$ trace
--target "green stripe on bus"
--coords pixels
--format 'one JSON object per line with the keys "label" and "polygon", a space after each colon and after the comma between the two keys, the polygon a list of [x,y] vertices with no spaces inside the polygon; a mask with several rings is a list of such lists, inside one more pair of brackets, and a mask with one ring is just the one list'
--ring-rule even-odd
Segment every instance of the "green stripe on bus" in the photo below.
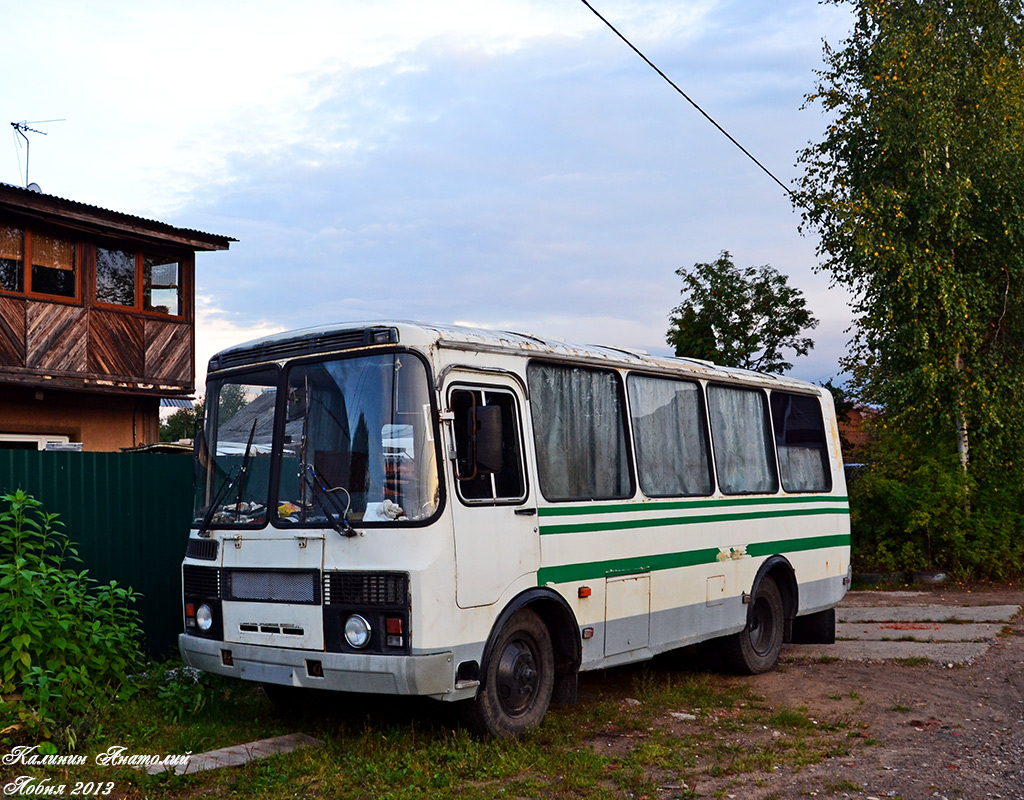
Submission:
{"label": "green stripe on bus", "polygon": [[847,496],[816,496],[761,497],[659,502],[660,501],[617,503],[605,505],[580,505],[548,506],[537,509],[540,517],[569,516],[615,513],[646,512],[654,510],[679,510],[709,508],[719,508],[737,506],[823,503],[847,505],[848,500]]}
{"label": "green stripe on bus", "polygon": [[[636,574],[715,563],[721,551],[717,547],[676,553],[660,554],[564,565],[541,568],[538,573],[538,585],[569,583],[584,580],[591,580],[630,574]],[[848,533],[753,544],[747,547],[747,554],[756,557],[779,553],[783,554],[795,552],[849,546],[850,538]]]}
{"label": "green stripe on bus", "polygon": [[581,533],[663,527],[703,523],[742,521],[766,518],[831,515],[848,515],[848,510],[844,508],[798,509],[793,508],[768,511],[694,515],[687,517],[673,517],[633,519],[620,521],[607,521],[540,526],[540,535],[550,535],[574,533]]}

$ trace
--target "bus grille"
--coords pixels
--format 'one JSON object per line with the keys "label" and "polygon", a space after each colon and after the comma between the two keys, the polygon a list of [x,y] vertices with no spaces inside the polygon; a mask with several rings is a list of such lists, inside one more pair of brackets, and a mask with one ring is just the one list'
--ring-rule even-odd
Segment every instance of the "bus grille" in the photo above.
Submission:
{"label": "bus grille", "polygon": [[218,555],[219,541],[210,539],[190,539],[187,546],[186,557],[204,560],[216,560]]}
{"label": "bus grille", "polygon": [[183,565],[183,581],[184,595],[190,597],[198,597],[212,599],[220,598],[220,570],[215,568]]}
{"label": "bus grille", "polygon": [[309,604],[319,603],[318,588],[318,573],[310,571],[229,570],[225,570],[225,600],[233,600]]}
{"label": "bus grille", "polygon": [[408,574],[401,573],[329,572],[325,574],[325,605],[334,605],[408,608]]}

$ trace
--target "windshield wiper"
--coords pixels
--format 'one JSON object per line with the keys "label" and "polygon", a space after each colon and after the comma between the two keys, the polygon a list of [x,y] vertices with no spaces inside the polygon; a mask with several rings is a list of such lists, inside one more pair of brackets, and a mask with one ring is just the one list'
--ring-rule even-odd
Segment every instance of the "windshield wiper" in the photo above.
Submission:
{"label": "windshield wiper", "polygon": [[199,526],[198,535],[205,538],[209,536],[208,528],[214,515],[238,477],[239,469],[236,465],[226,476],[207,509]]}
{"label": "windshield wiper", "polygon": [[256,424],[256,420],[254,420],[247,444],[241,467],[233,467],[225,477],[224,483],[220,486],[207,510],[199,527],[198,535],[205,538],[209,536],[207,530],[215,513],[236,481],[238,481],[238,497],[235,507],[235,518],[237,522],[244,484],[245,477],[248,467]]}
{"label": "windshield wiper", "polygon": [[237,498],[235,506],[235,520],[237,523],[241,507],[245,481],[250,458],[252,445],[256,428],[257,419],[254,418],[248,439],[245,452],[238,479],[238,487]]}
{"label": "windshield wiper", "polygon": [[[303,480],[312,492],[314,502],[320,506],[331,525],[338,533],[350,538],[359,535],[357,530],[350,524],[347,518],[350,510],[351,498],[347,490],[343,487],[336,487],[328,486],[311,464],[306,464],[303,471]],[[332,492],[344,491],[349,500],[349,504],[343,508],[338,498]]]}

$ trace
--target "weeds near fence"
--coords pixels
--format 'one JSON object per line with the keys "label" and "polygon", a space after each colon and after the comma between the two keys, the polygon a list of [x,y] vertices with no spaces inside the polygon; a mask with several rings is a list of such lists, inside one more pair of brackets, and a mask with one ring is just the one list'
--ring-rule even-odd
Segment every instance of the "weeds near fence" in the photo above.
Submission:
{"label": "weeds near fence", "polygon": [[82,564],[77,551],[56,514],[47,513],[40,502],[21,489],[0,498],[6,509],[0,513],[0,608],[5,609],[0,625],[0,743],[49,740],[71,750],[96,709],[112,703],[119,692],[130,692],[127,675],[141,663],[139,644],[140,627],[132,590],[113,583],[100,584],[74,565]]}

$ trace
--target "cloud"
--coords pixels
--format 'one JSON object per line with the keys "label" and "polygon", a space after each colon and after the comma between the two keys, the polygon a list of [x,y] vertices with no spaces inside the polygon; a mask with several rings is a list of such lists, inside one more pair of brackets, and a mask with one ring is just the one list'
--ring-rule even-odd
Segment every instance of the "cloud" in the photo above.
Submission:
{"label": "cloud", "polygon": [[282,331],[285,327],[270,320],[264,319],[242,318],[238,315],[232,314],[217,306],[211,296],[196,296],[196,342],[197,392],[202,393],[208,363],[211,357],[222,349],[250,340]]}
{"label": "cloud", "polygon": [[[798,359],[794,374],[813,378],[834,373],[849,317],[845,297],[814,272],[814,241],[799,237],[787,196],[580,4],[528,0],[417,2],[410,0],[298,0],[286,8],[269,2],[138,4],[36,0],[9,17],[21,40],[46,39],[50,55],[8,98],[42,118],[68,116],[60,132],[33,144],[33,174],[47,192],[239,238],[228,253],[200,254],[197,260],[198,293],[209,299],[201,318],[227,345],[264,329],[383,317],[449,322],[462,319],[567,338],[667,352],[663,336],[680,287],[673,270],[730,250],[739,265],[769,263],[791,276],[822,321],[810,359]],[[833,39],[848,26],[848,11],[795,0],[774,3],[600,0],[595,5],[785,183],[794,176],[795,152],[821,129],[816,112],[797,111],[819,60],[821,35]],[[13,49],[7,57],[25,64],[30,54]]]}

